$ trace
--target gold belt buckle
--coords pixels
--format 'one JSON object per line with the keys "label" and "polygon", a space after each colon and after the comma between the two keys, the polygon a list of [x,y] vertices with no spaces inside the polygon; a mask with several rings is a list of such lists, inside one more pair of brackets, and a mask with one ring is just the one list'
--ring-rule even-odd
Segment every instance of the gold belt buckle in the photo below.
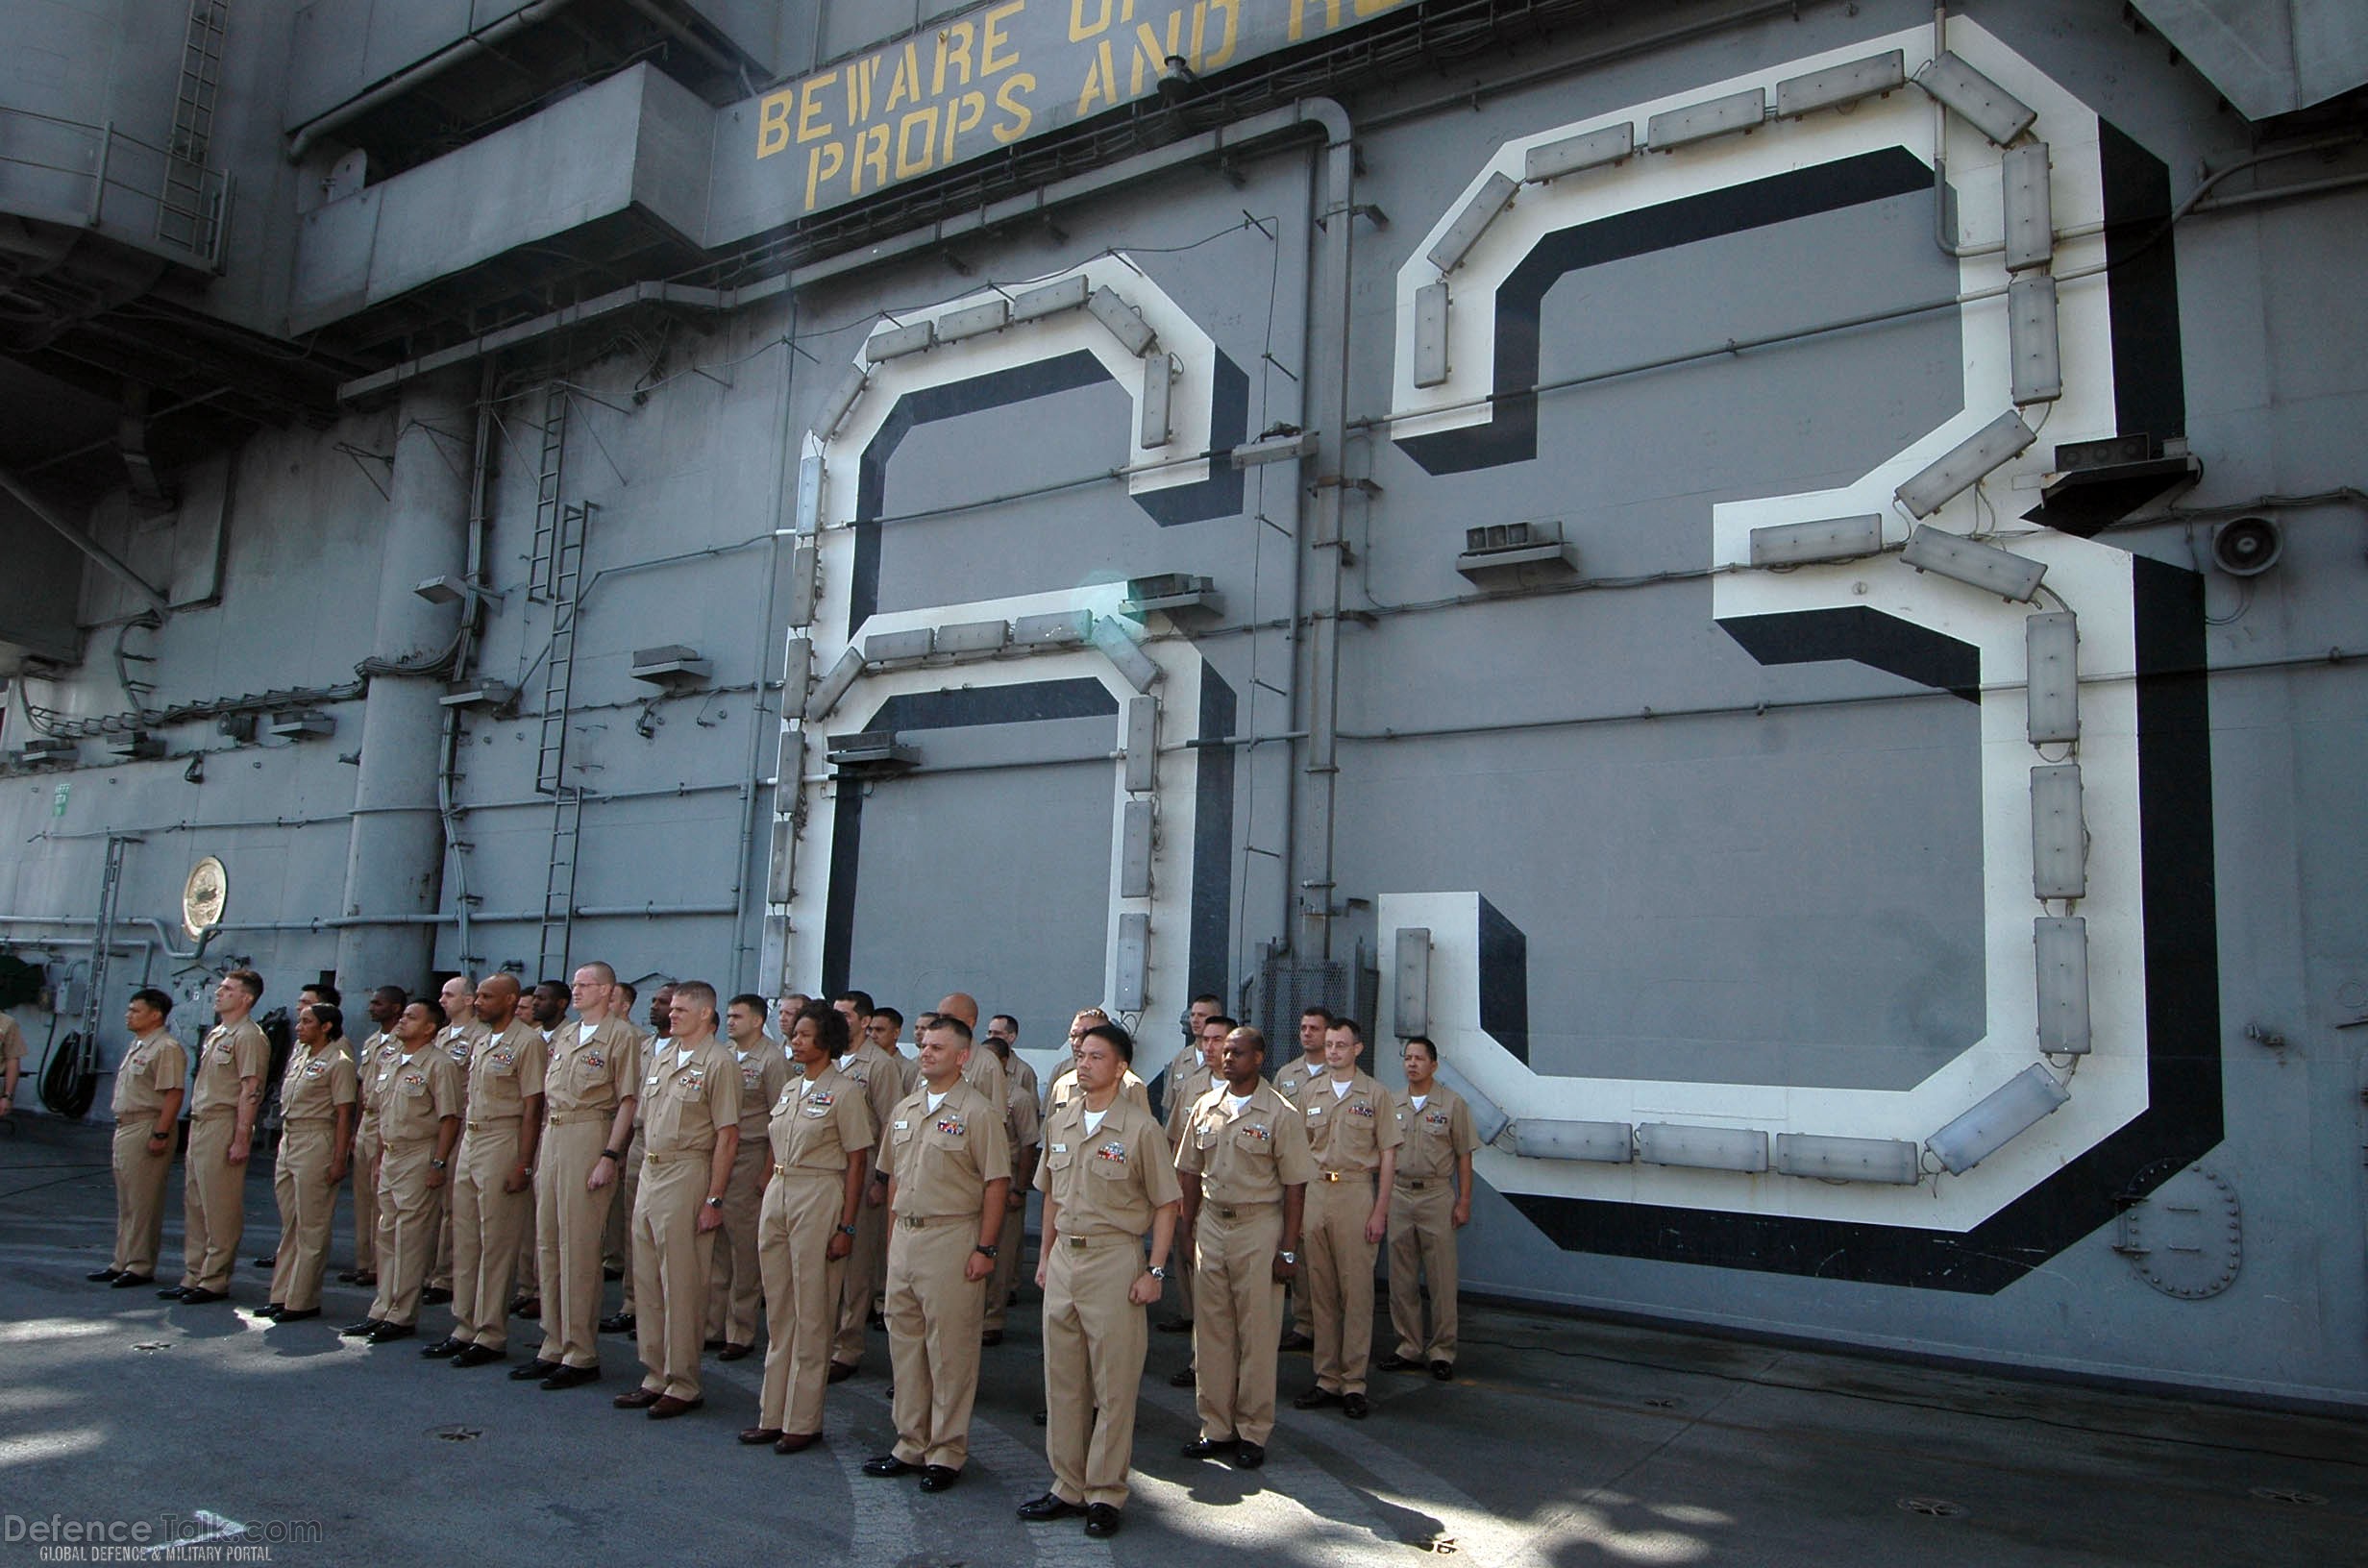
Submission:
{"label": "gold belt buckle", "polygon": [[1072,1249],[1083,1250],[1087,1244],[1086,1238],[1079,1237],[1071,1237],[1064,1238]]}

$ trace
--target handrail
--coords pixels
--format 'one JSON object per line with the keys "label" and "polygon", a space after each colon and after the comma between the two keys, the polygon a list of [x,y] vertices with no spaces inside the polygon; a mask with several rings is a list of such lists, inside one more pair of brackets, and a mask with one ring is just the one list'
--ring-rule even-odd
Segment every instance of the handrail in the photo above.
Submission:
{"label": "handrail", "polygon": [[[229,208],[230,177],[224,170],[184,157],[106,123],[85,122],[12,106],[0,105],[0,210],[64,219],[71,212],[81,225],[214,272],[219,270]],[[37,188],[44,176],[60,176],[87,189],[80,203],[53,199],[33,209],[25,199],[34,190],[12,191],[11,169],[32,170],[34,178],[21,184]],[[133,201],[137,214],[130,218],[108,211],[111,192]],[[193,193],[187,201],[175,199],[176,185]]]}

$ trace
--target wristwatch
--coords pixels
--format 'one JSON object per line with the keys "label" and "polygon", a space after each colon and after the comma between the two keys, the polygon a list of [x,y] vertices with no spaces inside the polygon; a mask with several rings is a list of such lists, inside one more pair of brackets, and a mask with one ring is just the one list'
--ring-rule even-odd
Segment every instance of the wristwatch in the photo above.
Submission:
{"label": "wristwatch", "polygon": [[999,1253],[999,1249],[996,1245],[982,1244],[976,1244],[974,1250],[991,1261],[997,1260]]}
{"label": "wristwatch", "polygon": [[1283,1262],[1295,1265],[1298,1261],[1296,1252],[1286,1250],[1278,1250],[1277,1257]]}
{"label": "wristwatch", "polygon": [[438,1171],[448,1170],[449,1163],[446,1159],[432,1158],[430,1163],[432,1168]]}
{"label": "wristwatch", "polygon": [[1147,1272],[1150,1277],[1165,1282],[1169,1277],[1169,1271],[1164,1265],[1147,1265]]}
{"label": "wristwatch", "polygon": [[839,1233],[852,1238],[858,1234],[855,1225],[849,1224],[838,1226]]}
{"label": "wristwatch", "polygon": [[724,1198],[716,1196],[709,1196],[703,1200],[705,1207],[715,1210],[721,1210],[724,1206]]}

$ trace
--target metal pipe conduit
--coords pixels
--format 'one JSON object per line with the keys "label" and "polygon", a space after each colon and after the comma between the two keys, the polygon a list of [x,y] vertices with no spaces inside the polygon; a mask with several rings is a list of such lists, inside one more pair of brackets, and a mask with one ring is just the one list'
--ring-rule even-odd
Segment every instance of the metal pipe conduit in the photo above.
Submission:
{"label": "metal pipe conduit", "polygon": [[316,140],[460,63],[478,56],[507,37],[558,12],[572,0],[534,0],[521,10],[480,29],[474,29],[431,55],[297,128],[288,137],[286,159],[290,163],[300,162]]}

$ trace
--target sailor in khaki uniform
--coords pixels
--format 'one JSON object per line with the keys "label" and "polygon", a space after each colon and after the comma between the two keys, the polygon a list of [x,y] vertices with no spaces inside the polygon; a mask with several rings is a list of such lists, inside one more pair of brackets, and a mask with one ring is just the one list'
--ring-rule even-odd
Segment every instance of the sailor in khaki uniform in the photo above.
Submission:
{"label": "sailor in khaki uniform", "polygon": [[627,1021],[609,1013],[616,987],[610,966],[596,962],[577,968],[570,991],[579,1017],[556,1028],[545,1075],[546,1126],[535,1168],[536,1222],[544,1338],[533,1359],[508,1375],[514,1381],[539,1380],[543,1389],[555,1391],[596,1381],[600,1375],[596,1333],[604,1291],[603,1239],[620,1187],[621,1151],[631,1137],[643,1074],[640,1037]]}
{"label": "sailor in khaki uniform", "polygon": [[[1329,1075],[1324,1057],[1324,1035],[1333,1020],[1330,1011],[1320,1005],[1305,1008],[1298,1019],[1296,1037],[1301,1055],[1277,1066],[1271,1075],[1274,1089],[1287,1101],[1296,1106],[1305,1085]],[[1312,1351],[1315,1341],[1302,1325],[1300,1314],[1305,1277],[1285,1295],[1282,1350]]]}
{"label": "sailor in khaki uniform", "polygon": [[26,1041],[21,1028],[12,1016],[0,1012],[0,1119],[13,1114],[17,1087],[26,1052]]}
{"label": "sailor in khaki uniform", "polygon": [[270,1054],[269,1042],[249,1015],[264,990],[260,976],[242,968],[227,974],[215,990],[214,1004],[219,1023],[208,1034],[192,1074],[190,1133],[185,1165],[185,1269],[181,1286],[157,1292],[190,1305],[224,1301],[242,1231],[244,1177]]}
{"label": "sailor in khaki uniform", "polygon": [[[525,1223],[521,1229],[513,1285],[514,1297],[510,1310],[512,1315],[539,1319],[541,1312],[538,1219],[539,1201],[530,1183]],[[572,1000],[573,987],[555,981],[539,981],[524,1005],[543,1043],[547,1070],[553,1043],[566,1020],[566,1013]]]}
{"label": "sailor in khaki uniform", "polygon": [[[856,1223],[857,1233],[841,1283],[842,1294],[829,1378],[835,1382],[853,1375],[862,1361],[869,1319],[885,1278],[889,1237],[887,1174],[875,1164]],[[876,1017],[865,992],[848,992],[831,1005],[850,1025],[850,1046],[839,1062],[840,1070],[857,1084],[875,1121],[876,1148],[885,1148],[885,1132],[898,1105],[911,1090],[906,1082],[904,1058],[894,1050],[895,1037],[892,1033],[884,1045],[870,1036],[867,1022]],[[853,1022],[850,1015],[867,1020],[866,1025]]]}
{"label": "sailor in khaki uniform", "polygon": [[[1044,1197],[1042,1256],[1036,1278],[1045,1294],[1044,1353],[1048,1416],[1046,1452],[1055,1480],[1048,1493],[1020,1507],[1020,1516],[1034,1523],[1084,1512],[1088,1535],[1115,1534],[1127,1495],[1136,1409],[1147,1339],[1146,1310],[1163,1290],[1180,1193],[1167,1135],[1150,1114],[1122,1097],[1119,1085],[1133,1046],[1123,1028],[1104,1023],[1087,1031],[1076,1059],[1079,1093],[1046,1123],[1044,1156],[1035,1181]],[[1142,1247],[1147,1230],[1150,1235],[1147,1265]]]}
{"label": "sailor in khaki uniform", "polygon": [[393,1029],[403,1052],[387,1078],[378,1105],[382,1144],[377,1182],[380,1202],[379,1286],[368,1317],[342,1332],[379,1345],[413,1335],[425,1279],[439,1224],[451,1158],[460,1135],[466,1094],[459,1071],[440,1041],[447,1022],[439,1002],[421,1000],[408,1004]]}
{"label": "sailor in khaki uniform", "polygon": [[[1388,1371],[1430,1371],[1440,1382],[1451,1379],[1457,1345],[1458,1270],[1456,1234],[1470,1219],[1475,1134],[1468,1105],[1436,1081],[1437,1047],[1426,1036],[1407,1039],[1403,1058],[1408,1089],[1391,1097],[1404,1137],[1395,1165],[1388,1223],[1389,1296],[1396,1350],[1380,1366]],[[1431,1332],[1424,1335],[1421,1286],[1429,1286]]]}
{"label": "sailor in khaki uniform", "polygon": [[333,1004],[319,1001],[297,1009],[295,1043],[280,1087],[282,1135],[273,1179],[281,1224],[267,1306],[260,1314],[284,1323],[318,1317],[319,1299],[336,1197],[349,1158],[358,1088],[355,1066],[344,1045],[342,1010]]}
{"label": "sailor in khaki uniform", "polygon": [[1005,1128],[1013,1150],[1014,1173],[995,1271],[989,1281],[985,1313],[982,1323],[982,1344],[999,1344],[1024,1249],[1024,1217],[1027,1192],[1033,1184],[1041,1139],[1041,1111],[1035,1068],[1011,1049],[1020,1028],[1011,1015],[999,1014],[992,1017],[981,1049],[1000,1057],[1009,1080]]}
{"label": "sailor in khaki uniform", "polygon": [[739,1138],[740,1074],[715,1030],[719,1019],[715,991],[703,981],[685,981],[675,986],[670,1010],[672,1041],[652,1048],[644,1078],[646,1150],[633,1221],[636,1335],[645,1374],[640,1386],[615,1398],[616,1408],[646,1410],[651,1419],[670,1419],[704,1405],[700,1377],[701,1334],[714,1242]]}
{"label": "sailor in khaki uniform", "polygon": [[485,1035],[474,1043],[468,1074],[466,1121],[452,1187],[454,1247],[454,1327],[449,1336],[421,1350],[424,1357],[448,1359],[465,1368],[504,1360],[520,1234],[533,1222],[532,1173],[540,1137],[547,1050],[538,1029],[519,1013],[520,991],[516,978],[505,972],[490,976],[476,990],[475,1006]]}
{"label": "sailor in khaki uniform", "polygon": [[186,1052],[164,1029],[172,1003],[168,993],[152,988],[136,992],[126,1008],[126,1028],[135,1038],[116,1066],[111,1110],[116,1121],[112,1161],[117,1201],[117,1228],[110,1266],[87,1277],[122,1289],[153,1282],[160,1248],[165,1189],[175,1144],[178,1114],[185,1094]]}
{"label": "sailor in khaki uniform", "polygon": [[874,1138],[873,1119],[861,1089],[832,1063],[847,1043],[844,1017],[828,1007],[808,1003],[787,1029],[794,1074],[777,1093],[766,1127],[767,1164],[758,1241],[768,1338],[757,1426],[740,1432],[739,1441],[752,1445],[770,1443],[781,1454],[798,1453],[818,1440],[841,1295],[844,1263],[852,1247]]}
{"label": "sailor in khaki uniform", "polygon": [[640,1035],[644,1092],[637,1098],[633,1134],[623,1160],[623,1183],[617,1206],[625,1211],[624,1237],[620,1250],[623,1284],[622,1304],[619,1312],[601,1321],[602,1333],[637,1334],[635,1304],[636,1273],[633,1264],[634,1236],[631,1217],[637,1203],[645,1151],[644,1132],[648,1109],[648,1074],[661,1048],[671,1047],[671,1014],[676,988],[670,981],[654,991],[646,1015],[650,1027]]}
{"label": "sailor in khaki uniform", "polygon": [[1182,1450],[1188,1458],[1204,1458],[1229,1450],[1238,1468],[1259,1468],[1274,1422],[1276,1337],[1284,1283],[1296,1275],[1307,1182],[1315,1175],[1301,1114],[1260,1078],[1266,1041],[1257,1030],[1240,1026],[1229,1031],[1221,1060],[1221,1078],[1191,1107],[1178,1157],[1185,1238],[1196,1250],[1195,1369],[1199,1436]]}
{"label": "sailor in khaki uniform", "polygon": [[345,1283],[374,1285],[377,1265],[376,1251],[377,1208],[376,1168],[382,1145],[376,1111],[377,1097],[384,1077],[402,1052],[390,1030],[409,999],[400,987],[382,986],[374,991],[367,1005],[374,1030],[354,1053],[358,1081],[358,1117],[352,1154],[355,1229],[355,1267],[339,1276]]}
{"label": "sailor in khaki uniform", "polygon": [[[629,1280],[627,1252],[631,1196],[640,1154],[637,1135],[629,1144],[620,1141],[625,1151],[616,1162],[619,1197],[609,1206],[607,1225],[603,1237],[603,1264],[604,1278]],[[609,1013],[634,1039],[637,1048],[645,1051],[652,1035],[640,1028],[633,1019],[639,992],[630,983],[620,981],[610,988]],[[637,1075],[629,1086],[637,1090],[640,1081]],[[633,1132],[638,1135],[639,1120],[633,1122]],[[603,1332],[609,1332],[604,1321],[600,1326]]]}
{"label": "sailor in khaki uniform", "polygon": [[880,1162],[889,1172],[892,1225],[887,1279],[897,1442],[893,1451],[866,1461],[865,1474],[888,1478],[922,1469],[921,1488],[934,1493],[954,1485],[966,1458],[969,1423],[976,1389],[984,1287],[998,1257],[1011,1157],[1001,1118],[961,1076],[972,1043],[968,1027],[959,1018],[940,1017],[927,1028],[921,1042],[922,1086],[896,1106],[881,1145]]}
{"label": "sailor in khaki uniform", "polygon": [[1376,1249],[1387,1234],[1388,1206],[1398,1145],[1404,1140],[1386,1090],[1355,1066],[1364,1042],[1355,1021],[1341,1017],[1324,1032],[1328,1077],[1308,1083],[1298,1096],[1316,1172],[1307,1218],[1307,1304],[1313,1326],[1316,1384],[1294,1402],[1301,1409],[1339,1404],[1351,1419],[1363,1419],[1368,1412],[1365,1385],[1369,1355]]}
{"label": "sailor in khaki uniform", "polygon": [[[490,1033],[478,1018],[475,1005],[476,982],[464,973],[449,978],[441,988],[440,1000],[449,1021],[437,1043],[451,1058],[461,1076],[464,1089],[476,1047]],[[442,1304],[454,1300],[454,1206],[449,1186],[443,1193],[435,1250],[422,1299],[428,1305]]]}
{"label": "sailor in khaki uniform", "polygon": [[1189,1110],[1190,1098],[1179,1094],[1178,1088],[1187,1076],[1207,1066],[1203,1039],[1208,1021],[1222,1015],[1223,1001],[1211,992],[1193,997],[1182,1024],[1185,1042],[1153,1081],[1163,1081],[1163,1123],[1172,1126],[1179,1109],[1179,1101],[1183,1101],[1182,1109]]}
{"label": "sailor in khaki uniform", "polygon": [[[1190,1065],[1169,1066],[1167,1089],[1168,1099],[1164,1126],[1172,1160],[1185,1139],[1194,1107],[1218,1079],[1225,1041],[1237,1023],[1222,1013],[1208,1013],[1201,1018],[1202,1035]],[[1173,1292],[1178,1305],[1173,1315],[1154,1325],[1162,1333],[1190,1333],[1194,1325],[1195,1296],[1190,1248],[1179,1248],[1172,1270]],[[1171,1382],[1176,1386],[1191,1386],[1190,1377],[1181,1375]]]}
{"label": "sailor in khaki uniform", "polygon": [[749,1356],[754,1343],[762,1287],[758,1263],[758,1232],[769,1156],[767,1131],[773,1109],[792,1072],[786,1052],[763,1030],[767,1009],[761,996],[746,993],[734,997],[726,1010],[728,1044],[741,1080],[739,1142],[723,1210],[723,1223],[717,1238],[704,1318],[705,1347],[717,1350],[721,1360],[736,1360]]}

